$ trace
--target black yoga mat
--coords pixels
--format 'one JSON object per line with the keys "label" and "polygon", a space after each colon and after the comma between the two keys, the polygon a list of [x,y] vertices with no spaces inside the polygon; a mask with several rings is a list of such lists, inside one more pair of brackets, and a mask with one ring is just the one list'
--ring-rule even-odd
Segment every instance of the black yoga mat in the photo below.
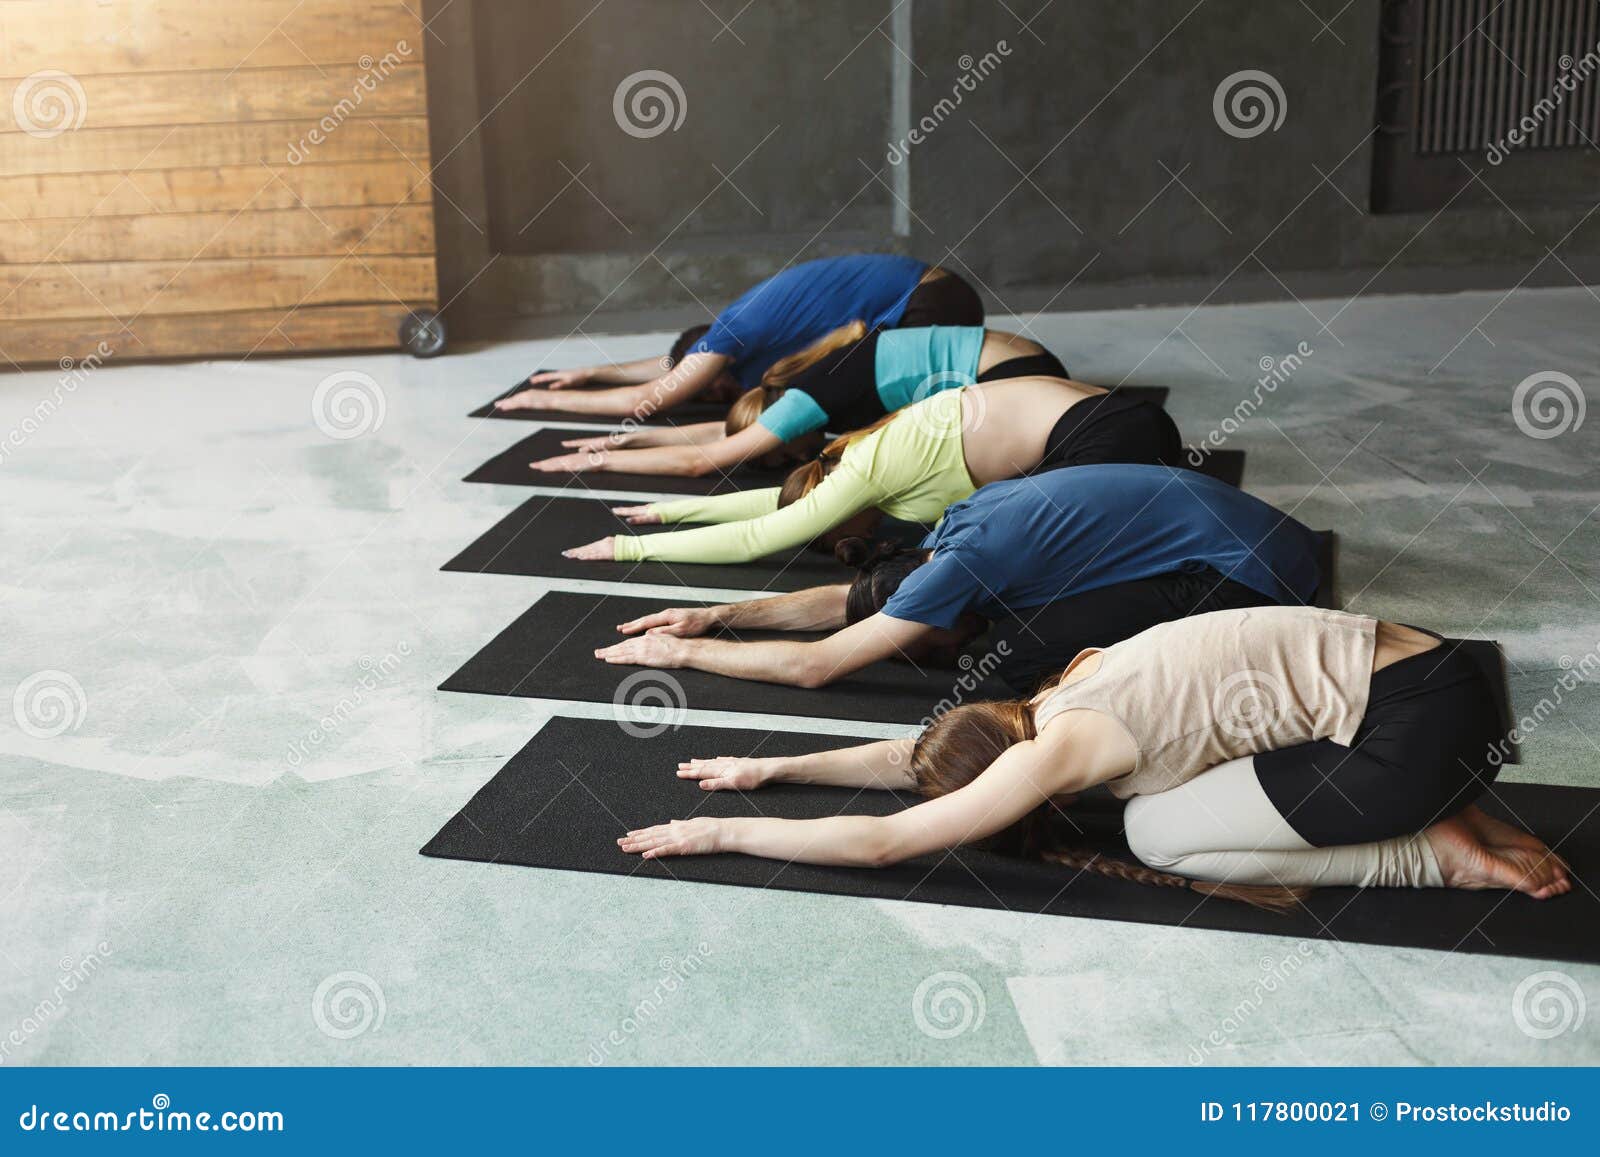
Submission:
{"label": "black yoga mat", "polygon": [[530,462],[574,452],[562,445],[563,441],[584,436],[579,430],[544,429],[537,431],[490,459],[467,476],[463,481],[495,484],[602,490],[693,496],[707,496],[741,490],[780,486],[786,473],[746,466],[727,473],[719,472],[699,478],[692,477],[632,474],[601,470],[582,473],[539,473],[528,468]]}
{"label": "black yoga mat", "polygon": [[[959,905],[980,908],[1600,964],[1600,900],[1584,886],[1544,903],[1505,892],[1330,888],[1313,891],[1306,910],[1280,915],[1185,890],[1137,884],[968,848],[877,870],[820,867],[730,855],[643,860],[618,851],[614,840],[630,829],[698,815],[809,818],[839,814],[888,814],[915,799],[878,791],[779,785],[750,793],[708,792],[675,776],[676,762],[689,756],[790,755],[848,745],[850,740],[743,729],[684,727],[641,739],[603,720],[553,719],[420,850],[427,856],[696,882]],[[1600,871],[1600,791],[1507,783],[1480,802],[1487,810],[1532,829],[1560,852],[1581,878]],[[1073,809],[1086,845],[1132,861],[1120,836],[1121,804],[1101,792]]]}
{"label": "black yoga mat", "polygon": [[[524,378],[487,403],[470,412],[468,416],[511,420],[584,423],[603,426],[620,426],[624,421],[624,417],[563,410],[526,410],[500,411],[495,409],[493,403],[528,388]],[[654,426],[689,425],[702,422],[725,420],[729,403],[692,400],[646,417],[633,419],[636,424]],[[608,387],[578,387],[579,390]],[[577,390],[564,390],[557,393],[569,393]]]}
{"label": "black yoga mat", "polygon": [[680,528],[665,526],[630,526],[610,513],[613,502],[592,498],[535,496],[519,506],[448,563],[442,570],[675,586],[785,592],[847,581],[853,573],[825,553],[801,548],[748,563],[721,565],[651,562],[587,562],[562,558],[561,550],[617,534],[651,534]]}
{"label": "black yoga mat", "polygon": [[[876,663],[825,688],[807,689],[734,679],[692,670],[655,671],[645,668],[608,664],[592,656],[595,649],[623,640],[615,625],[674,605],[664,600],[548,592],[442,684],[440,690],[601,703],[628,701],[644,704],[664,686],[678,708],[774,714],[913,725],[923,721],[941,701],[1011,696],[996,680],[979,678],[993,663],[982,661],[981,640],[974,647],[979,657],[971,670],[914,666],[900,661]],[[738,638],[810,639],[814,634],[741,632]],[[710,605],[701,600],[681,599],[676,606]]]}

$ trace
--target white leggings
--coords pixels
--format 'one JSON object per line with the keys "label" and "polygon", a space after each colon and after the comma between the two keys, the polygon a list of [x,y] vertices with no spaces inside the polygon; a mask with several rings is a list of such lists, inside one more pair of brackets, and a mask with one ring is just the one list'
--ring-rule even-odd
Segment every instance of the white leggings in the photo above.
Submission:
{"label": "white leggings", "polygon": [[1318,848],[1305,841],[1282,817],[1259,784],[1251,757],[1220,764],[1171,791],[1130,799],[1124,817],[1127,840],[1133,852],[1146,866],[1205,881],[1250,885],[1440,887],[1445,884],[1429,843],[1420,833],[1367,844]]}

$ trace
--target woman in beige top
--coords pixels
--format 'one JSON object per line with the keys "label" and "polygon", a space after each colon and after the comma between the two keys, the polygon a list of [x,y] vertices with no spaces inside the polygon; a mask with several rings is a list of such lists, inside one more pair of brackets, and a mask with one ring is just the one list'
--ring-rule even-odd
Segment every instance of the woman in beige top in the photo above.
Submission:
{"label": "woman in beige top", "polygon": [[[929,800],[888,817],[846,816],[804,821],[702,817],[629,832],[618,844],[645,857],[731,852],[830,865],[880,866],[979,841],[1104,874],[1277,906],[1295,903],[1309,886],[1330,885],[1504,888],[1545,899],[1571,890],[1566,864],[1537,838],[1492,818],[1472,805],[1493,779],[1505,747],[1492,690],[1480,669],[1449,640],[1362,616],[1301,606],[1214,612],[1160,625],[1109,648],[1082,651],[1055,684],[1030,700],[960,706],[937,719],[920,736],[790,759],[694,759],[681,764],[678,774],[710,789],[746,790],[779,781],[920,791]],[[1082,790],[1101,784],[1129,802],[1125,818],[1127,842],[1146,868],[1059,846],[1055,833],[1062,811]]]}

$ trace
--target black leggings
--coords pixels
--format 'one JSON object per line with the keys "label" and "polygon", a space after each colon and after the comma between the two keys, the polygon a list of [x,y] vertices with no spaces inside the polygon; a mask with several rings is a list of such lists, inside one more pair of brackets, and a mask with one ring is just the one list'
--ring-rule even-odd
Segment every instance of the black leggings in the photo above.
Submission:
{"label": "black leggings", "polygon": [[1020,356],[1008,359],[979,374],[976,379],[977,383],[1031,376],[1042,376],[1060,378],[1070,378],[1068,371],[1053,353],[1046,351],[1040,354]]}
{"label": "black leggings", "polygon": [[1007,648],[996,674],[1019,695],[1030,695],[1048,678],[1060,673],[1082,649],[1109,646],[1158,624],[1199,613],[1272,604],[1276,601],[1207,567],[1194,572],[1176,572],[1115,584],[1074,594],[1040,607],[1020,609],[1011,618],[996,623],[989,636],[989,646],[997,652],[1002,641]]}
{"label": "black leggings", "polygon": [[1414,833],[1471,805],[1497,776],[1499,762],[1490,758],[1490,749],[1504,739],[1498,702],[1483,669],[1452,640],[1445,639],[1438,648],[1397,662],[1372,675],[1367,709],[1351,747],[1322,740],[1256,755],[1253,762],[1260,785],[1284,819],[1306,841],[1319,847],[1367,843]]}
{"label": "black leggings", "polygon": [[1069,466],[1114,463],[1157,464],[1182,467],[1183,444],[1175,424],[1163,408],[1152,403],[1113,393],[1087,398],[1070,407],[1057,422],[1048,439],[1043,458],[1032,474]]}
{"label": "black leggings", "polygon": [[976,291],[959,275],[945,270],[942,276],[932,277],[918,284],[909,295],[904,312],[894,328],[919,328],[937,325],[954,326],[982,326],[984,322],[984,307]]}

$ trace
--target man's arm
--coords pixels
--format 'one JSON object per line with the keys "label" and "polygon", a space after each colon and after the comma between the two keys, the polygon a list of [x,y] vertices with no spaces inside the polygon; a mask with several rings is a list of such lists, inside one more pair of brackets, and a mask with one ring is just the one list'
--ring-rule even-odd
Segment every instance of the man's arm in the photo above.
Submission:
{"label": "man's arm", "polygon": [[671,608],[620,624],[617,631],[630,636],[647,632],[685,637],[703,635],[718,627],[757,630],[833,630],[844,626],[849,583],[810,589],[738,603],[696,608]]}
{"label": "man's arm", "polygon": [[596,657],[613,664],[702,670],[735,678],[809,688],[821,688],[875,662],[901,654],[934,629],[919,624],[891,618],[879,613],[815,642],[768,640],[744,642],[702,638],[681,638],[659,634],[645,634],[594,652]]}
{"label": "man's arm", "polygon": [[[597,415],[644,417],[667,410],[701,392],[712,384],[731,360],[723,355],[707,353],[688,354],[667,373],[652,377],[638,384],[622,385],[607,389],[552,389],[532,387],[494,403],[498,410],[547,410],[558,409]],[[652,362],[653,369],[659,371],[659,362]]]}

